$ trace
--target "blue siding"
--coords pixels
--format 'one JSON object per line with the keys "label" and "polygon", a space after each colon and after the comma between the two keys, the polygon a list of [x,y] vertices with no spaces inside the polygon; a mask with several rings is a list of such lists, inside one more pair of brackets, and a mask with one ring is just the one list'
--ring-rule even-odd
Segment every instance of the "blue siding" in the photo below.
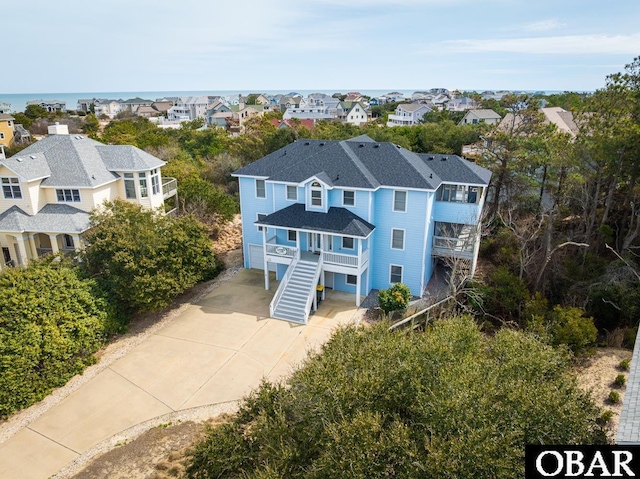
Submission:
{"label": "blue siding", "polygon": [[475,204],[450,202],[438,201],[434,201],[433,216],[434,221],[446,222],[464,224],[475,224],[479,221],[479,217],[481,212],[481,205]]}
{"label": "blue siding", "polygon": [[[333,290],[340,291],[353,294],[356,294],[356,285],[351,285],[346,283],[346,279],[347,275],[340,273],[334,273],[334,283]],[[368,271],[362,272],[361,281],[361,294],[365,295],[369,293],[365,286],[368,280],[367,275]]]}
{"label": "blue siding", "polygon": [[343,193],[344,189],[339,188],[335,188],[329,191],[329,207],[343,207],[362,218],[368,221],[369,192],[360,190],[351,190],[347,188],[350,191],[354,191],[355,195],[355,206],[343,206]]}
{"label": "blue siding", "polygon": [[[239,185],[242,226],[243,230],[243,249],[245,261],[245,267],[249,268],[249,244],[262,244],[263,240],[263,234],[259,231],[254,223],[257,219],[257,213],[268,214],[273,213],[273,183],[266,182],[265,188],[266,192],[266,198],[256,198],[255,191],[255,179],[251,178],[241,177],[239,180]],[[267,231],[267,239],[275,234],[272,228]]]}
{"label": "blue siding", "polygon": [[[372,253],[370,264],[372,277],[371,289],[385,289],[390,287],[390,265],[403,265],[403,282],[408,285],[413,295],[421,295],[422,273],[422,263],[424,247],[424,234],[428,219],[427,201],[432,195],[425,191],[407,191],[407,212],[393,212],[393,189],[381,188],[376,192],[374,222],[375,226]],[[391,232],[393,228],[405,230],[405,246],[403,251],[391,249]]]}

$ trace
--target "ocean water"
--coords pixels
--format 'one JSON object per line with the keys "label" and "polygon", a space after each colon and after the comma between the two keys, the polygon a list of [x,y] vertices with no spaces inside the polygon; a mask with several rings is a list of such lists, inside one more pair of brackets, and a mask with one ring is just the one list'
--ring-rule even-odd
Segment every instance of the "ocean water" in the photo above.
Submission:
{"label": "ocean water", "polygon": [[[53,101],[51,100],[64,101],[68,110],[76,110],[78,99],[105,98],[109,99],[122,100],[132,99],[138,97],[150,100],[160,99],[164,97],[213,95],[227,96],[240,94],[245,95],[252,93],[281,94],[289,94],[292,90],[281,90],[260,92],[253,90],[249,91],[231,90],[209,90],[207,91],[144,91],[122,92],[102,92],[46,93],[5,94],[0,92],[0,103],[10,103],[12,112],[22,112],[26,107],[27,101],[38,100]],[[407,96],[418,90],[359,90],[362,94],[373,97],[380,96],[390,92],[397,91]],[[331,95],[337,90],[293,90],[306,97],[312,93],[325,93]],[[340,93],[346,93],[354,90],[345,90]]]}

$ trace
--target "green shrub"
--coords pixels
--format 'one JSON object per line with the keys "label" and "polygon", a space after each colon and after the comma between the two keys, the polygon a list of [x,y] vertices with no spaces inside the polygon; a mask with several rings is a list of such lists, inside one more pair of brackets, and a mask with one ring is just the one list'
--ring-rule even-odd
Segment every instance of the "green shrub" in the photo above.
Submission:
{"label": "green shrub", "polygon": [[82,278],[78,269],[59,257],[51,257],[44,260],[31,262],[27,268],[5,269],[0,276],[0,417],[6,416],[41,399],[54,388],[62,385],[70,378],[95,361],[93,354],[101,345],[106,336],[123,328],[124,323],[102,294],[94,281]]}
{"label": "green shrub", "polygon": [[630,365],[631,361],[629,358],[624,358],[619,364],[619,368],[625,371],[627,371],[630,369]]}
{"label": "green shrub", "polygon": [[524,281],[514,274],[506,267],[501,266],[487,277],[487,284],[480,287],[480,291],[483,301],[483,312],[506,320],[511,319],[517,319],[520,315],[520,310],[529,299],[529,292]]}
{"label": "green shrub", "polygon": [[366,328],[347,327],[336,332],[320,352],[309,356],[284,384],[264,383],[244,400],[237,415],[229,422],[210,431],[205,439],[195,446],[188,461],[186,475],[191,478],[230,478],[237,477],[286,478],[481,477],[520,478],[524,476],[524,444],[601,444],[607,441],[603,428],[596,422],[602,413],[568,373],[568,355],[563,351],[542,343],[530,335],[504,328],[491,337],[484,336],[468,317],[437,321],[422,334],[391,333],[383,322]]}
{"label": "green shrub", "polygon": [[626,376],[623,374],[618,374],[615,379],[614,381],[615,385],[621,387],[625,385],[626,383]]}
{"label": "green shrub", "polygon": [[400,310],[405,310],[408,306],[411,296],[410,288],[406,285],[401,283],[397,283],[385,290],[380,290],[378,294],[378,301],[381,308],[387,316],[390,312]]}
{"label": "green shrub", "polygon": [[608,396],[608,401],[611,403],[616,404],[620,402],[620,395],[617,391],[613,390],[611,390]]}
{"label": "green shrub", "polygon": [[602,414],[599,419],[599,423],[603,425],[610,423],[614,416],[614,412],[610,410],[605,410]]}
{"label": "green shrub", "polygon": [[593,322],[593,318],[585,317],[583,312],[580,308],[555,306],[551,314],[551,319],[550,332],[552,336],[554,345],[565,344],[576,354],[584,354],[594,347],[597,336],[597,330]]}
{"label": "green shrub", "polygon": [[126,308],[138,311],[151,311],[163,308],[182,292],[201,281],[213,278],[220,268],[211,249],[212,245],[204,226],[191,216],[172,217],[159,214],[121,200],[106,203],[104,208],[91,214],[92,229],[85,235],[89,246],[83,254],[83,264],[91,276],[97,277],[102,285]]}

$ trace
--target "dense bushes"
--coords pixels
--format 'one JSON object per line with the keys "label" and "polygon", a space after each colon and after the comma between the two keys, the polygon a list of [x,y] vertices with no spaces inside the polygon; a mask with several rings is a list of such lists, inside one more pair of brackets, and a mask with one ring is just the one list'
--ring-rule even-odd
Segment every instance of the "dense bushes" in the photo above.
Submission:
{"label": "dense bushes", "polygon": [[93,280],[82,279],[78,269],[56,256],[45,260],[34,262],[24,269],[6,269],[0,276],[0,418],[41,399],[54,388],[63,385],[70,377],[82,371],[85,366],[94,362],[93,354],[107,336],[123,328],[124,320],[107,301]]}
{"label": "dense bushes", "polygon": [[597,421],[601,413],[567,373],[567,355],[526,334],[504,329],[487,340],[470,319],[451,319],[436,322],[423,334],[390,333],[384,323],[365,329],[348,328],[338,331],[319,354],[313,355],[282,385],[264,383],[246,399],[234,420],[210,431],[206,439],[196,446],[189,461],[187,473],[190,478],[273,477],[303,478],[448,477],[524,477],[524,444],[595,444],[607,441]]}
{"label": "dense bushes", "polygon": [[91,218],[92,228],[85,237],[89,245],[83,255],[83,264],[90,275],[98,277],[101,285],[131,311],[151,311],[163,308],[182,292],[201,281],[213,278],[220,268],[211,249],[211,242],[203,225],[190,216],[173,217],[161,215],[124,201],[105,202],[103,209],[93,212]]}
{"label": "dense bushes", "polygon": [[406,285],[401,283],[395,283],[390,288],[378,291],[378,300],[380,307],[387,316],[391,312],[399,310],[404,310],[408,307],[411,296],[410,288]]}

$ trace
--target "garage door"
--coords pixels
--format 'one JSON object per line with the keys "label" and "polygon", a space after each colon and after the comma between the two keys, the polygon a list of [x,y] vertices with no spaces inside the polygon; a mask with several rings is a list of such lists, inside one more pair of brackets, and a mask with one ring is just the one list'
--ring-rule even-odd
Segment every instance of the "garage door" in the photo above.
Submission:
{"label": "garage door", "polygon": [[[260,245],[249,245],[249,260],[250,268],[264,270],[264,264],[263,247]],[[277,264],[273,263],[269,263],[269,271],[276,271]]]}

